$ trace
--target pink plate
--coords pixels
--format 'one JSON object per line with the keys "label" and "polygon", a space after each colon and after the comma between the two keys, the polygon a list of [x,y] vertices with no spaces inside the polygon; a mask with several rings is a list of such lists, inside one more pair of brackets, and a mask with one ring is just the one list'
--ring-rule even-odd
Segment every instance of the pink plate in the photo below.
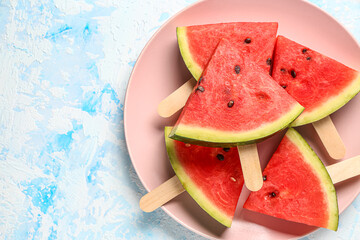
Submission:
{"label": "pink plate", "polygon": [[[204,0],[196,3],[177,14],[163,25],[148,43],[142,52],[133,70],[128,86],[125,103],[124,118],[125,132],[128,149],[132,162],[139,177],[146,189],[150,191],[174,175],[166,154],[163,129],[167,125],[173,125],[178,115],[165,119],[157,115],[157,107],[160,101],[189,79],[190,75],[179,53],[176,36],[176,27],[179,26],[232,21],[275,21],[279,23],[279,29],[278,33],[325,54],[351,67],[360,70],[360,47],[356,41],[337,21],[317,7],[302,0],[252,0]],[[286,221],[244,210],[242,206],[249,192],[245,188],[240,199],[232,227],[227,229],[213,219],[199,207],[186,192],[162,207],[168,214],[181,224],[195,232],[209,238],[226,239],[237,239],[241,237],[247,239],[285,239],[301,237],[317,229],[313,227]],[[331,116],[347,148],[346,159],[360,154],[360,120],[360,96],[357,96],[348,104]],[[341,212],[348,207],[360,191],[360,178],[356,177],[337,185],[339,207]],[[327,155],[311,125],[297,128],[317,153],[326,165],[334,163]],[[281,133],[257,145],[263,168],[281,139]]]}

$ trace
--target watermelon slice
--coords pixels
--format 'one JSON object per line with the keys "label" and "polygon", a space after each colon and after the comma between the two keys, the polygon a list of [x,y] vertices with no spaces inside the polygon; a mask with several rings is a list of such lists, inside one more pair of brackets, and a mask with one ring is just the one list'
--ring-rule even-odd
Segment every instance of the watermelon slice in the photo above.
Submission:
{"label": "watermelon slice", "polygon": [[183,186],[196,202],[210,215],[225,226],[230,227],[232,222],[236,207],[243,185],[244,181],[241,168],[239,156],[236,148],[210,148],[187,144],[182,142],[173,140],[167,137],[172,128],[166,126],[165,131],[166,147],[171,164],[175,172]]}
{"label": "watermelon slice", "polygon": [[244,57],[242,50],[240,50],[230,41],[223,39],[219,44],[202,76],[199,80],[188,100],[178,120],[170,134],[170,138],[186,142],[192,142],[198,145],[211,146],[216,147],[233,146],[250,143],[271,135],[289,125],[303,111],[303,107],[299,104],[265,72],[255,63]]}
{"label": "watermelon slice", "polygon": [[309,48],[288,39],[280,35],[277,40],[274,57],[274,62],[272,76],[292,96],[305,108],[304,112],[292,123],[292,126],[299,126],[319,120],[325,117],[339,109],[354,97],[360,90],[360,73],[340,63]]}
{"label": "watermelon slice", "polygon": [[326,169],[318,157],[302,137],[294,129],[290,128],[287,132],[268,164],[263,173],[264,179],[264,184],[261,190],[257,192],[252,192],[245,203],[244,208],[261,213],[287,220],[330,229],[336,231],[338,226],[338,209],[337,198],[334,186]]}
{"label": "watermelon slice", "polygon": [[272,56],[275,43],[278,24],[274,22],[233,22],[231,23],[224,23],[200,25],[180,27],[177,28],[177,34],[178,42],[181,54],[186,65],[196,80],[198,80],[211,57],[220,39],[225,38],[232,42],[233,45],[245,55],[254,61],[263,69],[269,73],[272,60]]}

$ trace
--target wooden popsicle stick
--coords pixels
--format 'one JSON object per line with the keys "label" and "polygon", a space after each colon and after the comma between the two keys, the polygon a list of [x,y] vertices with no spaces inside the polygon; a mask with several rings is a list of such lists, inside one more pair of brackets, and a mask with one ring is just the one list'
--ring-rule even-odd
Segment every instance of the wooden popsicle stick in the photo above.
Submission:
{"label": "wooden popsicle stick", "polygon": [[329,115],[326,117],[313,123],[312,123],[324,146],[331,158],[336,159],[342,159],[345,155],[346,150],[343,142],[332,121]]}
{"label": "wooden popsicle stick", "polygon": [[184,107],[185,104],[193,89],[196,84],[196,80],[193,78],[191,78],[179,88],[172,93],[167,97],[161,101],[159,105],[157,110],[159,115],[162,117],[166,118],[171,116],[179,110]]}
{"label": "wooden popsicle stick", "polygon": [[[146,212],[150,212],[160,207],[167,202],[184,192],[185,190],[176,175],[170,179],[165,182],[161,185],[145,195],[141,198],[140,203],[140,208]],[[360,155],[355,157],[354,157],[326,167],[327,170],[334,184],[338,183],[356,176],[360,175]]]}
{"label": "wooden popsicle stick", "polygon": [[180,194],[185,191],[185,190],[182,185],[177,176],[175,175],[170,179],[165,182],[141,198],[139,204],[141,209],[146,212],[150,212],[153,211],[159,207],[166,203]]}
{"label": "wooden popsicle stick", "polygon": [[237,147],[238,149],[241,165],[244,179],[244,182],[247,188],[251,191],[256,191],[260,190],[263,184],[263,178],[257,149],[257,145],[254,143],[255,144],[244,145],[240,145]]}
{"label": "wooden popsicle stick", "polygon": [[360,175],[360,155],[355,157],[354,157],[326,167],[327,170],[334,184],[356,176]]}

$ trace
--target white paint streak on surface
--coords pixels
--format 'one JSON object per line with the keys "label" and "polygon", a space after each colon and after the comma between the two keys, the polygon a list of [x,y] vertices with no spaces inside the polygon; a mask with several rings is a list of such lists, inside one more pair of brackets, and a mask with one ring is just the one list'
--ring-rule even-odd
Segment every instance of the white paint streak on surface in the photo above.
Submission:
{"label": "white paint streak on surface", "polygon": [[55,6],[66,15],[74,15],[79,14],[84,11],[90,11],[93,9],[93,5],[87,3],[86,1],[82,0],[77,1],[73,0],[54,0]]}

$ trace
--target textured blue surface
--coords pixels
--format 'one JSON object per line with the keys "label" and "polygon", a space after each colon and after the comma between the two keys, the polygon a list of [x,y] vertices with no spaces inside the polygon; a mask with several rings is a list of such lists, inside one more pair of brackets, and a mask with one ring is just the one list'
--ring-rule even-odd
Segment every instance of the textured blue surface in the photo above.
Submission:
{"label": "textured blue surface", "polygon": [[[202,239],[196,235],[174,221],[161,210],[148,214],[141,211],[138,206],[139,198],[146,193],[133,168],[127,152],[124,136],[123,121],[124,96],[129,76],[137,58],[147,41],[166,20],[195,0],[175,0],[166,2],[158,0],[104,1],[68,0],[40,1],[3,0],[0,4],[0,220],[0,239]],[[360,2],[356,0],[343,1],[337,0],[310,0],[336,18],[360,41]],[[360,197],[340,216],[339,232],[320,230],[303,239],[360,239]]]}

